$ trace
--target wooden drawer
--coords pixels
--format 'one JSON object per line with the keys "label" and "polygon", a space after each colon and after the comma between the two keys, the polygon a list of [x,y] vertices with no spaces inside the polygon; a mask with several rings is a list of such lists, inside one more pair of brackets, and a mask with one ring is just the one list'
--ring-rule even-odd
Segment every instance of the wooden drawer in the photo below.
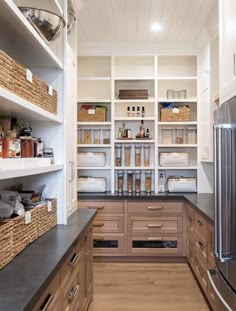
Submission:
{"label": "wooden drawer", "polygon": [[200,261],[198,259],[196,255],[195,260],[195,265],[194,270],[195,274],[201,285],[203,290],[207,295],[207,287],[208,283],[207,272],[206,268],[203,266],[202,265]]}
{"label": "wooden drawer", "polygon": [[166,237],[168,236],[144,236],[136,237],[138,236],[135,236],[131,237],[127,237],[127,250],[129,254],[129,255],[146,256],[146,255],[153,256],[181,256],[183,251],[183,244],[182,237],[172,236]]}
{"label": "wooden drawer", "polygon": [[80,255],[81,247],[81,243],[79,242],[73,249],[60,270],[59,274],[60,284],[61,288],[64,289],[65,287],[65,291],[67,291],[68,281],[72,278],[70,277],[75,278],[75,274],[76,276],[79,271],[80,267],[80,260],[81,256]]}
{"label": "wooden drawer", "polygon": [[32,311],[38,311],[42,310],[53,311],[64,311],[62,305],[62,299],[60,292],[59,279],[59,275],[57,274],[44,293],[34,307]]}
{"label": "wooden drawer", "polygon": [[174,234],[181,233],[183,228],[182,220],[182,216],[176,217],[154,217],[134,216],[129,216],[128,219],[128,233],[131,234],[145,234],[149,235],[158,233],[163,235],[168,234]]}
{"label": "wooden drawer", "polygon": [[187,255],[188,261],[192,268],[193,269],[194,269],[195,263],[195,248],[194,243],[191,239],[187,238]]}
{"label": "wooden drawer", "polygon": [[94,234],[93,237],[93,252],[94,256],[104,256],[102,255],[111,256],[123,255],[124,251],[124,235],[118,235],[98,234]]}
{"label": "wooden drawer", "polygon": [[207,240],[207,222],[199,213],[195,212],[194,217],[194,227],[195,231],[198,231],[201,236],[206,240]]}
{"label": "wooden drawer", "polygon": [[214,266],[215,259],[214,254],[214,229],[212,225],[208,223],[208,268],[212,268],[212,266]]}
{"label": "wooden drawer", "polygon": [[194,236],[194,211],[191,207],[187,206],[186,217],[186,222],[187,236],[191,239],[193,240]]}
{"label": "wooden drawer", "polygon": [[66,292],[65,296],[64,294],[63,306],[63,310],[68,311],[76,311],[78,310],[80,301],[79,300],[80,291],[79,280],[79,274],[75,275],[74,279],[70,280],[70,285]]}
{"label": "wooden drawer", "polygon": [[195,240],[196,255],[198,258],[198,259],[204,267],[206,270],[207,268],[207,257],[208,247],[207,243],[205,239],[202,239],[202,237],[197,230],[196,232],[195,230],[195,237],[194,242]]}
{"label": "wooden drawer", "polygon": [[217,296],[214,290],[209,281],[208,279],[208,286],[207,293],[207,297],[210,303],[213,310],[216,311],[224,311],[226,310],[222,303]]}
{"label": "wooden drawer", "polygon": [[124,212],[124,203],[121,201],[78,201],[78,208],[90,208],[94,209],[95,207],[98,211],[98,214],[123,214]]}
{"label": "wooden drawer", "polygon": [[106,216],[102,215],[100,216],[96,216],[96,217],[93,223],[93,233],[111,233],[109,234],[116,233],[123,233],[124,231],[124,217],[122,216]]}
{"label": "wooden drawer", "polygon": [[182,214],[183,212],[183,206],[182,202],[156,202],[150,201],[144,202],[140,202],[132,201],[134,202],[129,202],[127,203],[128,213],[131,214],[142,214],[151,215],[170,214]]}

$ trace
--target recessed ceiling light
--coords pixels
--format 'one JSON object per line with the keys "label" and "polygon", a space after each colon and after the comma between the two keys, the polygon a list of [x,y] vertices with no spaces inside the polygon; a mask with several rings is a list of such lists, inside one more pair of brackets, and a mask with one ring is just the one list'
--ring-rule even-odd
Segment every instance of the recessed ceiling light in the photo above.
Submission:
{"label": "recessed ceiling light", "polygon": [[153,24],[151,27],[151,31],[155,32],[160,31],[164,28],[159,24]]}

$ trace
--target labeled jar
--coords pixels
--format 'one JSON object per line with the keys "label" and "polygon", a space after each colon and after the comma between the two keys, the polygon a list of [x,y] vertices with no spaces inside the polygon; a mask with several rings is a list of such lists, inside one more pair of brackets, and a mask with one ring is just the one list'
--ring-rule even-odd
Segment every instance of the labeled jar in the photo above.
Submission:
{"label": "labeled jar", "polygon": [[152,174],[151,170],[147,170],[146,172],[145,170],[145,189],[146,193],[150,194],[151,193],[152,183]]}
{"label": "labeled jar", "polygon": [[141,167],[142,163],[142,147],[139,145],[135,145],[135,166],[140,167]]}
{"label": "labeled jar", "polygon": [[176,144],[183,144],[184,142],[184,128],[177,128],[176,131]]}
{"label": "labeled jar", "polygon": [[91,129],[84,129],[84,144],[91,144]]}
{"label": "labeled jar", "polygon": [[136,194],[140,194],[141,190],[141,171],[139,170],[138,169],[135,173],[135,190]]}
{"label": "labeled jar", "polygon": [[187,143],[190,144],[197,144],[197,128],[187,128]]}
{"label": "labeled jar", "polygon": [[124,146],[125,154],[125,166],[127,167],[131,166],[131,145],[126,145]]}
{"label": "labeled jar", "polygon": [[144,165],[145,167],[149,167],[150,165],[150,145],[144,145]]}
{"label": "labeled jar", "polygon": [[93,144],[100,144],[100,129],[93,129]]}
{"label": "labeled jar", "polygon": [[103,144],[110,144],[110,129],[104,129],[102,130],[103,134]]}
{"label": "labeled jar", "polygon": [[124,184],[124,174],[123,170],[118,170],[117,175],[117,181],[118,189],[118,193],[122,193],[123,192]]}
{"label": "labeled jar", "polygon": [[122,145],[116,145],[115,148],[115,166],[122,166]]}
{"label": "labeled jar", "polygon": [[84,143],[83,136],[83,130],[82,129],[78,129],[77,132],[77,144],[83,144]]}
{"label": "labeled jar", "polygon": [[132,170],[128,170],[127,175],[127,190],[130,195],[133,191],[133,172]]}
{"label": "labeled jar", "polygon": [[21,157],[24,158],[28,158],[29,156],[29,141],[27,137],[21,137]]}
{"label": "labeled jar", "polygon": [[173,144],[173,128],[163,128],[162,131],[162,143],[165,144]]}

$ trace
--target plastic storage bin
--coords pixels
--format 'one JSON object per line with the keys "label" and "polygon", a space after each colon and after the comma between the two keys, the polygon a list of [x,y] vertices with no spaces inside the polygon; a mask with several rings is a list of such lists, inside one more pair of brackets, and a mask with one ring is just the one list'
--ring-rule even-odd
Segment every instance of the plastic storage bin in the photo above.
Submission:
{"label": "plastic storage bin", "polygon": [[106,160],[106,154],[103,152],[96,152],[94,153],[91,152],[87,153],[78,153],[77,158],[78,166],[81,167],[101,167],[105,166]]}
{"label": "plastic storage bin", "polygon": [[77,191],[80,192],[106,192],[106,178],[104,177],[79,177],[78,180],[77,187]]}
{"label": "plastic storage bin", "polygon": [[162,153],[161,151],[160,156],[160,166],[165,167],[184,167],[189,165],[189,154],[187,153]]}
{"label": "plastic storage bin", "polygon": [[169,177],[167,183],[168,191],[171,192],[197,192],[197,181],[196,177]]}

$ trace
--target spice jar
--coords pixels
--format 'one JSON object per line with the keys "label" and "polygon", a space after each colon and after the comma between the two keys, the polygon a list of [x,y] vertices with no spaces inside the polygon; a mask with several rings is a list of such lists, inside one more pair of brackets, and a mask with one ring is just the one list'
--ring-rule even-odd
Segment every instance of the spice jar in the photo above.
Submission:
{"label": "spice jar", "polygon": [[28,158],[29,156],[29,144],[28,137],[24,137],[24,136],[20,138],[21,140],[21,157],[24,158]]}
{"label": "spice jar", "polygon": [[84,129],[84,144],[91,144],[91,129]]}
{"label": "spice jar", "polygon": [[84,140],[83,139],[83,130],[82,129],[78,129],[77,132],[77,143],[79,144],[83,144]]}
{"label": "spice jar", "polygon": [[133,172],[132,170],[128,170],[127,175],[127,190],[130,195],[133,191]]}
{"label": "spice jar", "polygon": [[165,144],[173,144],[173,128],[163,128],[162,131],[162,143]]}
{"label": "spice jar", "polygon": [[122,166],[122,145],[116,145],[115,148],[115,165],[118,166]]}
{"label": "spice jar", "polygon": [[141,155],[142,147],[139,145],[135,145],[135,166],[140,167],[142,164],[142,159]]}
{"label": "spice jar", "polygon": [[184,142],[184,128],[177,128],[176,131],[176,144],[183,144]]}
{"label": "spice jar", "polygon": [[100,129],[93,129],[93,143],[96,144],[100,144]]}
{"label": "spice jar", "polygon": [[135,190],[136,194],[140,194],[141,190],[141,174],[140,170],[137,170],[135,173]]}
{"label": "spice jar", "polygon": [[123,170],[118,170],[117,175],[118,181],[117,185],[118,183],[118,193],[122,193],[123,192],[124,182],[124,174]]}
{"label": "spice jar", "polygon": [[150,165],[150,145],[144,145],[144,165],[145,167],[149,167]]}
{"label": "spice jar", "polygon": [[148,171],[145,171],[145,189],[146,193],[151,193],[152,181],[152,172],[150,170],[146,170]]}
{"label": "spice jar", "polygon": [[197,128],[188,128],[187,131],[187,143],[190,144],[197,144]]}
{"label": "spice jar", "polygon": [[32,158],[34,155],[34,146],[32,137],[28,137],[29,152],[29,158]]}
{"label": "spice jar", "polygon": [[110,144],[110,129],[103,129],[103,144]]}
{"label": "spice jar", "polygon": [[131,145],[126,145],[124,146],[125,150],[125,166],[127,167],[131,166]]}

